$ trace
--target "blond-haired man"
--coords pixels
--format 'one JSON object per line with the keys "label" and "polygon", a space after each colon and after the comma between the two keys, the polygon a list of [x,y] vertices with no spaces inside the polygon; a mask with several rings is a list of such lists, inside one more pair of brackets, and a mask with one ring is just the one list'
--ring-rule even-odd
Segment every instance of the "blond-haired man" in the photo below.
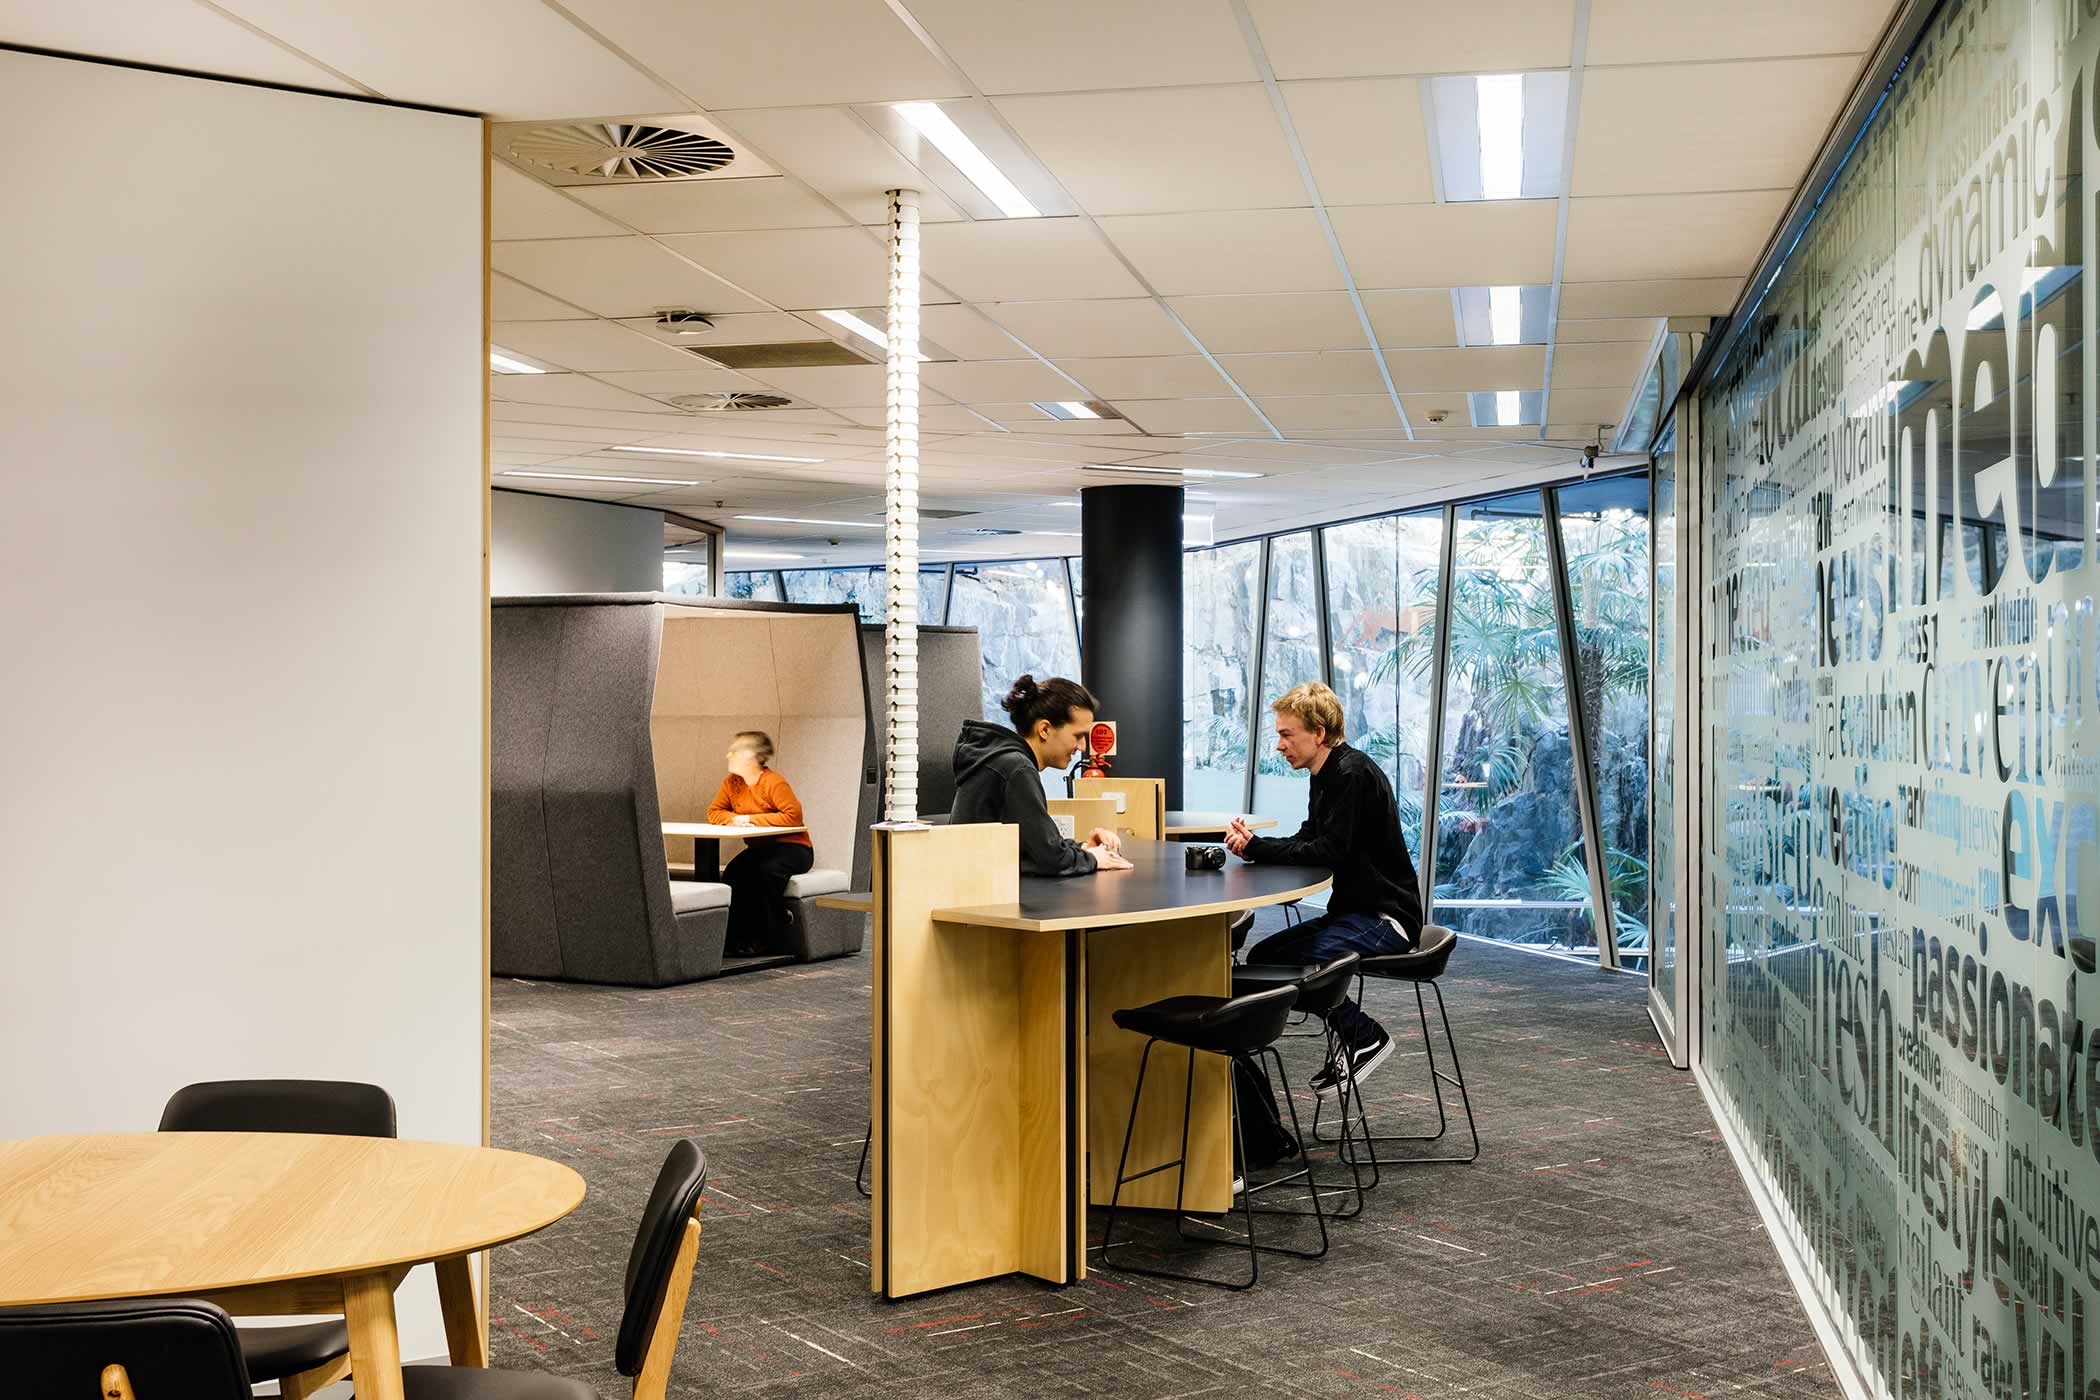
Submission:
{"label": "blond-haired man", "polygon": [[[1418,879],[1402,833],[1392,786],[1380,765],[1345,742],[1343,712],[1337,695],[1324,684],[1306,681],[1272,702],[1278,753],[1294,768],[1311,774],[1308,818],[1297,834],[1287,838],[1258,838],[1237,818],[1225,837],[1227,848],[1249,862],[1325,866],[1334,872],[1326,914],[1300,923],[1254,946],[1247,957],[1250,963],[1316,966],[1351,951],[1367,955],[1409,952],[1422,926]],[[1313,1077],[1312,1085],[1322,1097],[1335,1097],[1344,1078],[1357,1083],[1387,1058],[1393,1049],[1388,1033],[1352,1001],[1345,1000],[1327,1018],[1342,1045],[1336,1060]]]}

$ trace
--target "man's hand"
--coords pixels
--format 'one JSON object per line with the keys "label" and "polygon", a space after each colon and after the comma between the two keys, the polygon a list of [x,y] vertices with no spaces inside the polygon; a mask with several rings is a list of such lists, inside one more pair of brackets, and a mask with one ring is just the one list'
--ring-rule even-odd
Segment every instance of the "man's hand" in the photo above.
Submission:
{"label": "man's hand", "polygon": [[1253,833],[1240,818],[1234,817],[1223,838],[1225,846],[1232,854],[1244,858],[1249,843],[1253,838]]}
{"label": "man's hand", "polygon": [[1114,830],[1106,828],[1096,828],[1091,831],[1086,844],[1099,847],[1114,853],[1120,853],[1121,848],[1120,835]]}

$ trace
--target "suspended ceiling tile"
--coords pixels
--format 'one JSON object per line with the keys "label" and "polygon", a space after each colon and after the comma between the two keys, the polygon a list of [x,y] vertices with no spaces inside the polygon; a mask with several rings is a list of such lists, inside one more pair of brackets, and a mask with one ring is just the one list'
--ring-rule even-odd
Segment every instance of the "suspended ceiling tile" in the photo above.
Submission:
{"label": "suspended ceiling tile", "polygon": [[1589,389],[1553,389],[1550,393],[1547,408],[1548,416],[1558,421],[1569,421],[1616,425],[1631,396],[1631,385],[1623,388]]}
{"label": "suspended ceiling tile", "polygon": [[1287,432],[1360,427],[1401,427],[1399,415],[1390,396],[1381,393],[1358,395],[1262,396],[1256,399],[1262,410],[1279,429]]}
{"label": "suspended ceiling tile", "polygon": [[549,7],[498,0],[371,0],[355,5],[312,4],[307,0],[238,0],[240,19],[398,101],[427,103],[484,114],[496,120],[558,119],[663,113],[682,109],[679,99]]}
{"label": "suspended ceiling tile", "polygon": [[1330,211],[1335,229],[1359,288],[1412,288],[1551,283],[1558,201],[1530,199],[1422,205],[1338,208]]}
{"label": "suspended ceiling tile", "polygon": [[1243,39],[1228,7],[1204,0],[1064,0],[1058,4],[987,3],[983,0],[911,0],[911,13],[984,91],[995,94],[1167,86],[1252,81],[1256,76]]}
{"label": "suspended ceiling tile", "polygon": [[[1563,314],[1555,326],[1555,341],[1560,344],[1583,344],[1622,341],[1637,341],[1645,345],[1652,344],[1661,316],[1639,316],[1575,319]],[[1563,287],[1564,312],[1570,288]]]}
{"label": "suspended ceiling tile", "polygon": [[665,236],[665,243],[723,278],[786,310],[845,308],[884,304],[887,294],[886,259],[882,245],[857,227],[824,228]]}
{"label": "suspended ceiling tile", "polygon": [[495,345],[572,371],[676,369],[691,365],[691,357],[655,338],[633,332],[618,324],[597,320],[512,321],[492,322],[489,335]]}
{"label": "suspended ceiling tile", "polygon": [[[770,369],[753,371],[752,378],[819,407],[880,406],[886,402],[885,370],[879,365]],[[929,387],[922,386],[922,402],[947,403],[946,396]]]}
{"label": "suspended ceiling tile", "polygon": [[1564,389],[1617,389],[1627,392],[1646,367],[1652,342],[1612,342],[1597,344],[1556,346],[1552,368],[1552,387],[1557,391]]}
{"label": "suspended ceiling tile", "polygon": [[1545,353],[1544,346],[1499,346],[1474,348],[1385,351],[1386,364],[1400,392],[1533,390],[1539,388],[1544,381]]}
{"label": "suspended ceiling tile", "polygon": [[1120,357],[1061,360],[1060,367],[1087,387],[1096,399],[1206,398],[1230,394],[1232,389],[1203,356],[1190,354],[1158,357]]}
{"label": "suspended ceiling tile", "polygon": [[628,410],[639,412],[662,407],[651,400],[579,374],[491,374],[491,396],[513,402]]}
{"label": "suspended ceiling tile", "polygon": [[1562,447],[1525,446],[1513,441],[1509,445],[1461,450],[1455,454],[1464,459],[1504,463],[1511,465],[1541,468],[1566,468],[1578,466],[1581,460],[1579,452]]}
{"label": "suspended ceiling tile", "polygon": [[490,278],[489,297],[489,316],[495,320],[589,319],[590,313],[546,295],[495,272]]}
{"label": "suspended ceiling tile", "polygon": [[1754,5],[1689,5],[1680,0],[1591,0],[1586,60],[1589,66],[1753,58],[1803,54],[1861,53],[1873,47],[1890,17],[1891,0],[1760,0]]}
{"label": "suspended ceiling tile", "polygon": [[1440,0],[1248,0],[1275,74],[1282,79],[1457,72],[1507,72],[1568,66],[1572,46],[1575,0],[1470,0],[1462,5]]}
{"label": "suspended ceiling tile", "polygon": [[[949,432],[963,434],[987,432],[987,425],[977,412],[961,405],[925,405],[920,409],[920,425],[923,433]],[[880,406],[847,408],[841,411],[855,422],[875,427],[886,426],[885,411]],[[964,460],[979,464],[983,459],[975,454],[966,454]],[[922,450],[921,457],[922,463],[926,462],[933,454]]]}
{"label": "suspended ceiling tile", "polygon": [[1420,88],[1415,78],[1296,81],[1281,86],[1323,202],[1329,205],[1425,203],[1435,198]]}
{"label": "suspended ceiling tile", "polygon": [[963,96],[961,85],[888,7],[865,0],[711,0],[705,4],[665,4],[655,0],[567,0],[581,18],[628,52],[638,55],[707,110],[891,101]]}
{"label": "suspended ceiling tile", "polygon": [[1191,349],[1189,340],[1153,299],[1147,298],[990,303],[981,308],[1038,353],[1055,358],[1095,355],[1175,355]]}
{"label": "suspended ceiling tile", "polygon": [[1562,276],[1571,282],[1648,278],[1715,278],[1744,276],[1755,262],[1791,198],[1792,189],[1744,192],[1575,198],[1571,201]]}
{"label": "suspended ceiling tile", "polygon": [[1084,210],[1098,215],[1303,206],[1309,201],[1263,86],[1248,83],[1229,87],[1186,87],[1003,98],[996,106]]}
{"label": "suspended ceiling tile", "polygon": [[1739,276],[1701,279],[1645,279],[1563,282],[1560,310],[1561,320],[1647,318],[1682,316],[1724,316],[1731,311],[1743,284]]}
{"label": "suspended ceiling tile", "polygon": [[887,219],[887,191],[894,188],[919,188],[921,222],[953,221],[963,216],[950,202],[929,187],[926,179],[890,145],[844,108],[814,108],[720,112],[713,114],[775,167],[792,173],[862,224],[884,224]]}
{"label": "suspended ceiling tile", "polygon": [[948,396],[970,404],[1047,401],[1083,398],[1085,394],[1050,366],[1034,359],[921,365],[921,380]]}
{"label": "suspended ceiling tile", "polygon": [[569,238],[619,235],[626,230],[502,162],[491,159],[491,238],[495,240]]}
{"label": "suspended ceiling tile", "polygon": [[973,306],[956,304],[938,304],[921,307],[921,332],[923,337],[943,349],[968,360],[1000,360],[1023,356],[1026,352],[1013,338]]}
{"label": "suspended ceiling tile", "polygon": [[1361,322],[1345,291],[1303,293],[1178,297],[1169,303],[1207,348],[1217,354],[1363,349],[1367,342]]}
{"label": "suspended ceiling tile", "polygon": [[1204,399],[1138,400],[1115,402],[1113,407],[1138,424],[1148,433],[1157,435],[1216,432],[1224,433],[1267,432],[1261,420],[1241,399],[1220,397]]}
{"label": "suspended ceiling tile", "polygon": [[1341,288],[1344,282],[1310,208],[1222,213],[1123,216],[1100,219],[1102,229],[1159,293],[1167,296],[1229,293],[1327,291]]}
{"label": "suspended ceiling tile", "polygon": [[598,377],[633,392],[659,398],[687,394],[761,391],[761,386],[757,381],[743,374],[702,364],[687,357],[687,364],[679,369],[605,373]]}
{"label": "suspended ceiling tile", "polygon": [[607,318],[646,316],[663,307],[687,307],[708,312],[759,311],[771,309],[641,237],[506,242],[492,245],[489,256],[495,269]]}
{"label": "suspended ceiling tile", "polygon": [[1272,354],[1238,354],[1221,357],[1226,372],[1248,393],[1256,396],[1287,395],[1384,394],[1387,390],[1375,355],[1369,350]]}
{"label": "suspended ceiling tile", "polygon": [[9,44],[166,67],[184,71],[344,93],[357,93],[359,89],[220,14],[198,5],[168,5],[162,0],[98,0],[91,4],[52,4],[31,0],[0,8],[0,21]]}
{"label": "suspended ceiling tile", "polygon": [[778,175],[752,178],[675,181],[582,189],[575,192],[584,203],[644,233],[693,233],[837,226],[847,222],[838,212],[796,182]]}
{"label": "suspended ceiling tile", "polygon": [[1458,344],[1457,321],[1451,292],[1447,290],[1412,290],[1380,289],[1361,293],[1381,347],[1390,348],[1423,348],[1454,347]]}
{"label": "suspended ceiling tile", "polygon": [[930,226],[923,230],[923,275],[965,300],[979,302],[1059,300],[1130,296],[1143,290],[1084,220],[1073,218],[987,220]]}
{"label": "suspended ceiling tile", "polygon": [[610,440],[627,441],[636,432],[655,433],[676,422],[675,416],[668,415],[661,405],[652,405],[646,413],[535,404],[515,404],[491,400],[490,411],[493,423],[519,425],[504,431],[523,432],[525,424],[531,424],[533,433],[543,435],[545,428],[557,425],[576,428],[578,440],[611,429]]}
{"label": "suspended ceiling tile", "polygon": [[1802,180],[1835,113],[1853,84],[1860,60],[1848,56],[1617,69],[1584,84],[1570,190],[1576,196],[1793,188]]}

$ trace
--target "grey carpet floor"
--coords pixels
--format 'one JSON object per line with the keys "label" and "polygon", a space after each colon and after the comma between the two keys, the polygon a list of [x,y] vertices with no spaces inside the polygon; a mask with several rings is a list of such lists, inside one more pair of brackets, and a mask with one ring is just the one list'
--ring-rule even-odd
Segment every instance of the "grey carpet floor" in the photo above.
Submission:
{"label": "grey carpet floor", "polygon": [[[492,1140],[571,1164],[590,1186],[585,1205],[558,1225],[495,1254],[492,1363],[576,1375],[613,1397],[629,1393],[611,1362],[631,1233],[663,1152],[680,1135],[700,1141],[711,1164],[700,1261],[670,1389],[677,1395],[1000,1397],[1008,1396],[1605,1397],[1829,1396],[1838,1390],[1691,1077],[1668,1066],[1646,1017],[1642,981],[1468,941],[1444,981],[1484,1145],[1478,1163],[1389,1171],[1361,1220],[1336,1224],[1325,1260],[1264,1259],[1260,1287],[1240,1295],[1100,1271],[1066,1290],[1012,1278],[889,1305],[868,1294],[868,1213],[852,1182],[867,1110],[869,968],[865,956],[655,991],[496,981],[492,998]],[[1400,1044],[1366,1086],[1381,1131],[1415,1130],[1433,1113],[1411,993],[1374,985],[1369,1003]],[[1284,1042],[1297,1083],[1316,1067],[1317,1040]]]}

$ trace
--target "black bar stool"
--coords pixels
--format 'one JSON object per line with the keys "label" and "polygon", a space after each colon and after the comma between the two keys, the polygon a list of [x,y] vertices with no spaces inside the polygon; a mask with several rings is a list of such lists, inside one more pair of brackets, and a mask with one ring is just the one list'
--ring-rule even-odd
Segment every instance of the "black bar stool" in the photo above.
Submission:
{"label": "black bar stool", "polygon": [[[1113,1021],[1122,1029],[1147,1036],[1101,1245],[1102,1266],[1119,1271],[1243,1291],[1258,1282],[1259,1254],[1269,1252],[1310,1259],[1323,1257],[1329,1242],[1317,1192],[1292,1104],[1293,1137],[1299,1141],[1301,1169],[1270,1184],[1304,1179],[1322,1242],[1316,1252],[1256,1243],[1251,1202],[1245,1192],[1238,1193],[1251,1272],[1245,1281],[1219,1280],[1198,1275],[1117,1263],[1111,1254],[1122,1185],[1172,1169],[1177,1171],[1176,1230],[1186,1245],[1217,1248],[1232,1241],[1190,1237],[1185,1226],[1186,1163],[1195,1053],[1200,1052],[1232,1057],[1266,1053],[1282,1066],[1272,1047],[1298,997],[1296,985],[1281,985],[1247,996],[1228,997],[1185,995],[1113,1012]],[[1180,1157],[1133,1174],[1126,1174],[1130,1147],[1153,1048],[1160,1043],[1181,1046],[1189,1051]],[[1233,1115],[1235,1143],[1245,1161],[1240,1121]]]}
{"label": "black bar stool", "polygon": [[[1333,1063],[1339,1051],[1339,1037],[1325,1019],[1346,998],[1352,979],[1358,978],[1361,955],[1351,951],[1324,965],[1252,964],[1234,968],[1233,996],[1249,996],[1284,984],[1298,989],[1295,1011],[1319,1019],[1325,1038],[1323,1063]],[[1339,1103],[1343,1126],[1343,1149],[1336,1159],[1349,1167],[1355,1198],[1352,1208],[1327,1212],[1327,1218],[1338,1220],[1354,1219],[1363,1212],[1366,1188],[1362,1163],[1355,1154],[1355,1129],[1362,1119],[1361,1111],[1351,1115],[1351,1099],[1358,1093],[1352,1077],[1345,1076],[1340,1080]],[[1289,1081],[1281,1075],[1280,1057],[1277,1090],[1289,1102],[1292,1097]],[[1268,1208],[1256,1213],[1303,1215],[1303,1210]],[[1249,1195],[1277,1184],[1269,1181],[1250,1188]]]}
{"label": "black bar stool", "polygon": [[[1413,983],[1439,1126],[1434,1134],[1375,1135],[1370,1132],[1360,1090],[1356,1100],[1358,1139],[1373,1170],[1371,1185],[1377,1186],[1382,1165],[1468,1164],[1477,1160],[1481,1146],[1457,1048],[1438,981],[1459,944],[1456,933],[1446,926],[1424,925],[1416,950],[1407,953],[1365,956],[1358,965],[1357,1000],[1362,1005],[1366,977]],[[1472,1147],[1466,1155],[1378,1157],[1376,1143],[1439,1143],[1450,1127],[1442,1090],[1445,1084],[1459,1089]],[[1425,984],[1436,997],[1452,1072],[1440,1070],[1426,1015]],[[1321,1133],[1321,1103],[1315,1110],[1314,1131],[1318,1141],[1339,1144],[1344,1155],[1357,1151],[1345,1119],[1343,1137],[1333,1138]]]}

